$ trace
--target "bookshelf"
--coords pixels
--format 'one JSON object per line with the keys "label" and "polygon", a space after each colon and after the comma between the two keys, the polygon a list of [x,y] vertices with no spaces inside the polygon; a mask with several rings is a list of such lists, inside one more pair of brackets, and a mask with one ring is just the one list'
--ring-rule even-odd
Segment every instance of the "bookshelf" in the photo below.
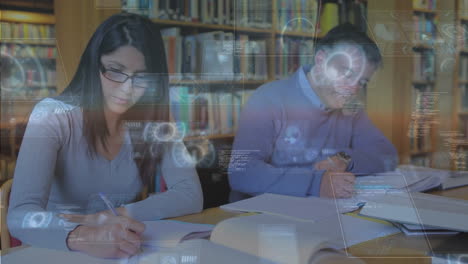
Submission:
{"label": "bookshelf", "polygon": [[[397,149],[401,164],[427,165],[450,170],[450,153],[446,146],[447,135],[452,130],[453,108],[454,101],[457,96],[452,94],[453,76],[455,71],[453,37],[444,35],[453,27],[455,19],[454,15],[455,1],[415,1],[401,0],[387,1],[369,0],[368,4],[369,28],[383,54],[383,60],[384,67],[379,70],[369,84],[367,91],[367,111],[371,119],[393,143]],[[417,5],[423,3],[427,4],[436,3],[432,8]]]}
{"label": "bookshelf", "polygon": [[454,92],[453,117],[454,123],[453,127],[454,133],[453,137],[450,143],[450,150],[453,154],[452,165],[452,169],[457,170],[468,170],[467,164],[468,144],[468,133],[468,69],[468,15],[468,1],[464,0],[456,0],[456,19],[457,31],[456,54],[456,68],[454,72]]}
{"label": "bookshelf", "polygon": [[394,74],[402,79],[396,82],[402,87],[395,89],[395,100],[401,100],[400,105],[401,109],[396,112],[395,118],[401,120],[396,122],[400,130],[393,139],[396,144],[400,158],[400,163],[408,163],[423,166],[432,166],[432,156],[436,149],[436,128],[435,124],[437,108],[437,90],[436,49],[438,14],[434,1],[397,1],[394,6],[398,15],[399,25],[406,25],[405,42],[395,43],[393,52],[397,53],[403,51],[394,60],[395,65]]}
{"label": "bookshelf", "polygon": [[[122,3],[123,10],[148,16],[162,28],[162,33],[166,43],[166,52],[168,56],[169,71],[172,75],[170,84],[177,89],[187,85],[188,94],[213,93],[224,92],[226,84],[231,87],[235,97],[237,92],[250,94],[252,90],[264,83],[289,76],[301,65],[310,63],[315,41],[325,34],[327,30],[342,22],[351,20],[360,23],[361,29],[364,19],[360,17],[365,15],[366,1],[343,1],[342,5],[325,1],[308,1],[266,0],[254,1],[234,0],[230,1],[220,0],[199,1],[199,5],[194,8],[193,4],[185,2],[157,1],[135,1],[127,0]],[[184,53],[185,41],[191,41],[201,35],[207,35],[216,41],[201,43],[196,47],[215,46],[226,38],[233,43],[234,50],[229,52],[228,56],[233,58],[233,62],[224,73],[233,71],[234,75],[223,80],[205,80],[200,75],[185,77],[184,63],[186,59]],[[232,123],[232,128],[226,134],[222,133],[209,134],[216,138],[227,138],[235,134],[236,126]],[[215,65],[212,69],[190,69],[189,72],[212,73],[219,74]],[[241,106],[229,100],[233,105],[233,117],[227,118],[234,121],[239,114]],[[256,69],[249,73],[249,65],[260,65],[261,74],[257,77]],[[246,44],[254,44],[258,49],[253,53],[254,48],[250,47]],[[353,7],[358,11],[349,16],[347,12],[354,11]],[[218,54],[223,52],[222,48],[213,51]],[[182,108],[170,111],[177,114]],[[197,135],[189,133],[190,136],[198,137]],[[247,101],[242,98],[241,103]],[[199,86],[204,86],[200,91]],[[194,64],[205,64],[198,62]],[[343,18],[338,17],[343,14]],[[231,112],[226,115],[231,116]]]}
{"label": "bookshelf", "polygon": [[55,17],[50,14],[9,10],[0,10],[0,24],[1,30],[0,49],[2,57],[2,63],[6,63],[2,73],[1,114],[1,120],[9,120],[13,118],[19,122],[25,121],[30,112],[35,102],[45,97],[56,95],[57,90],[56,83],[56,65],[57,51],[55,39]]}

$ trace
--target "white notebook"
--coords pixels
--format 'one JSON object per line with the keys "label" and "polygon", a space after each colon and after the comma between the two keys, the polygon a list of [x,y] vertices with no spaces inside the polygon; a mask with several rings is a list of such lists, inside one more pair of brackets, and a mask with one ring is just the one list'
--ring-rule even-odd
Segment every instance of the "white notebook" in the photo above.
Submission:
{"label": "white notebook", "polygon": [[361,215],[377,218],[400,223],[437,227],[444,229],[466,232],[468,232],[468,201],[421,193],[388,193],[366,203],[360,212]]}

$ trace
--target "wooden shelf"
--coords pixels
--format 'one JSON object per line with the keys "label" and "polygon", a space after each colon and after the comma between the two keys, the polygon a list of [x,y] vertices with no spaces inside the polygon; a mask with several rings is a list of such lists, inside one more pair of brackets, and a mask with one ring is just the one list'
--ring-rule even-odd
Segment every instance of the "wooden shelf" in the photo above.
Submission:
{"label": "wooden shelf", "polygon": [[198,140],[209,139],[225,139],[234,138],[235,136],[234,132],[229,134],[217,134],[211,135],[189,136],[184,138],[184,141]]}
{"label": "wooden shelf", "polygon": [[56,58],[40,57],[31,56],[29,57],[15,57],[16,59],[21,60],[37,60],[35,59],[40,60],[56,60]]}
{"label": "wooden shelf", "polygon": [[45,84],[47,85],[36,84],[32,84],[34,85],[26,85],[23,87],[36,89],[45,88],[56,88],[56,85],[51,85]]}
{"label": "wooden shelf", "polygon": [[212,24],[208,24],[196,22],[179,21],[175,20],[152,19],[152,21],[156,23],[156,24],[165,25],[184,27],[190,27],[207,29],[224,30],[228,31],[245,32],[271,34],[273,33],[272,29],[266,29],[246,27],[241,27],[226,25]]}
{"label": "wooden shelf", "polygon": [[299,32],[287,31],[283,32],[279,30],[278,30],[274,32],[276,33],[274,34],[279,35],[294,37],[298,37],[313,38],[322,38],[323,36],[323,34],[315,34],[308,32]]}
{"label": "wooden shelf", "polygon": [[419,81],[413,80],[412,83],[414,85],[422,86],[423,85],[433,85],[436,83],[433,81]]}
{"label": "wooden shelf", "polygon": [[229,80],[218,80],[214,81],[208,80],[172,80],[171,82],[170,80],[170,85],[197,85],[201,84],[208,85],[220,85],[227,84],[248,85],[259,85],[263,84],[267,82],[274,81],[272,80],[247,80],[243,81]]}
{"label": "wooden shelf", "polygon": [[460,16],[460,20],[464,22],[468,22],[468,17],[466,17],[462,16],[461,18]]}
{"label": "wooden shelf", "polygon": [[419,44],[414,44],[413,47],[413,49],[421,49],[430,50],[434,49],[434,46],[432,46],[427,44],[417,43]]}
{"label": "wooden shelf", "polygon": [[39,45],[52,46],[56,46],[56,39],[42,39],[38,40],[28,39],[2,39],[1,41],[0,39],[0,43],[10,44],[14,44],[33,45]]}
{"label": "wooden shelf", "polygon": [[4,10],[0,10],[0,21],[5,22],[23,23],[42,24],[55,24],[55,16],[53,15],[40,13],[20,11]]}
{"label": "wooden shelf", "polygon": [[468,111],[462,111],[457,113],[459,114],[457,115],[462,116],[467,116],[468,118]]}
{"label": "wooden shelf", "polygon": [[427,155],[432,153],[432,149],[427,149],[425,150],[414,150],[410,151],[410,155],[413,156],[420,156]]}
{"label": "wooden shelf", "polygon": [[435,15],[437,14],[435,10],[428,9],[422,8],[413,8],[413,11],[419,13],[423,13]]}

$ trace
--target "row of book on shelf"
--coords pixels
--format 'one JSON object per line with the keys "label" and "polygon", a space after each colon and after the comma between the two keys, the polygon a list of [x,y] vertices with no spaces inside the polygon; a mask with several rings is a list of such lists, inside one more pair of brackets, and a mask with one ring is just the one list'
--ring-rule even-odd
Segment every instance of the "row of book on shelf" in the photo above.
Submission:
{"label": "row of book on shelf", "polygon": [[55,28],[53,25],[41,24],[19,23],[4,22],[0,22],[0,37],[2,40],[17,39],[28,39],[40,42],[41,39],[55,39]]}
{"label": "row of book on shelf", "polygon": [[414,81],[433,81],[435,78],[436,70],[435,59],[435,55],[433,50],[429,49],[425,49],[414,52],[413,57],[413,75]]}
{"label": "row of book on shelf", "polygon": [[461,110],[465,112],[468,112],[468,84],[461,84],[463,85],[459,85],[460,93],[460,102]]}
{"label": "row of book on shelf", "polygon": [[464,55],[462,56],[460,56],[459,76],[459,80],[462,81],[468,81],[468,56]]}
{"label": "row of book on shelf", "polygon": [[285,37],[276,39],[276,46],[275,67],[275,75],[277,79],[281,79],[288,76],[294,72],[302,65],[311,64],[313,59],[314,51],[314,40],[305,40],[294,38],[289,38]]}
{"label": "row of book on shelf", "polygon": [[467,17],[468,13],[468,0],[456,0],[459,1],[459,8],[460,14],[458,14],[464,17]]}
{"label": "row of book on shelf", "polygon": [[430,155],[419,155],[411,157],[411,159],[410,164],[412,165],[424,167],[431,167],[431,159]]}
{"label": "row of book on shelf", "polygon": [[460,36],[456,39],[458,39],[458,44],[461,49],[468,49],[468,21],[462,21],[459,28],[458,36]]}
{"label": "row of book on shelf", "polygon": [[57,48],[54,46],[48,46],[28,45],[9,43],[0,43],[0,52],[5,56],[9,56],[17,58],[48,58],[50,59],[57,58]]}
{"label": "row of book on shelf", "polygon": [[267,47],[266,40],[251,40],[248,35],[238,35],[235,40],[234,34],[230,32],[216,31],[190,35],[181,36],[179,28],[174,27],[161,30],[165,45],[167,57],[168,69],[172,80],[186,79],[209,80],[268,80],[267,57]]}
{"label": "row of book on shelf", "polygon": [[313,33],[317,32],[318,1],[299,1],[281,0],[277,0],[277,29],[281,31],[292,31]]}
{"label": "row of book on shelf", "polygon": [[[196,1],[178,0],[123,0],[123,10],[144,15],[154,19],[159,19],[210,24],[214,24],[253,28],[272,29],[272,17],[276,15],[276,30],[281,32],[288,31],[302,32],[314,34],[317,33],[325,34],[330,29],[339,24],[340,16],[351,16],[353,21],[360,27],[365,28],[365,4],[355,0],[352,5],[348,6],[334,2],[324,2],[323,8],[320,8],[322,1],[318,0],[297,0],[293,1],[287,0],[258,0],[254,1],[242,0],[200,0]],[[273,13],[273,6],[275,3],[277,7],[276,14]]]}
{"label": "row of book on shelf", "polygon": [[432,14],[428,13],[415,13],[413,16],[413,40],[414,44],[434,45],[434,41],[436,40],[437,34],[437,21],[436,17]]}
{"label": "row of book on shelf", "polygon": [[435,10],[437,6],[437,0],[413,0],[413,8],[424,9],[431,10]]}
{"label": "row of book on shelf", "polygon": [[170,89],[170,107],[172,116],[175,121],[183,123],[186,130],[186,136],[208,135],[219,134],[227,134],[234,133],[238,126],[238,122],[242,107],[248,99],[253,90],[244,90],[238,91],[235,89],[230,91],[208,92],[197,92],[193,91],[193,87],[185,86],[172,86]]}
{"label": "row of book on shelf", "polygon": [[409,144],[411,152],[418,152],[431,150],[432,130],[435,119],[435,114],[437,110],[438,94],[433,91],[433,87],[430,85],[424,85],[422,86],[414,86],[412,89],[412,107],[413,111],[411,115],[411,119],[409,125],[408,136],[410,140]]}
{"label": "row of book on shelf", "polygon": [[259,0],[255,1],[241,0],[200,0],[196,1],[178,0],[124,0],[122,6],[123,10],[130,12],[137,13],[156,19],[163,19],[176,20],[190,22],[197,22],[211,24],[232,25],[246,27],[267,28],[271,28],[272,0]]}

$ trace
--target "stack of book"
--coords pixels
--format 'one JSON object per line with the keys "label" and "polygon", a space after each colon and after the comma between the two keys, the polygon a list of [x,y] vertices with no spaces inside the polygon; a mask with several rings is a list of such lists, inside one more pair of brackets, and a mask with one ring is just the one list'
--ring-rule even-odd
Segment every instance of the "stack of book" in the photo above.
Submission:
{"label": "stack of book", "polygon": [[195,79],[218,80],[267,80],[268,76],[267,66],[266,45],[266,40],[249,40],[249,35],[238,35],[236,41],[232,32],[215,31],[191,35],[181,36],[180,29],[175,27],[162,30],[163,38],[165,45],[170,78],[173,81],[184,79],[192,80]]}
{"label": "stack of book", "polygon": [[468,40],[467,42],[468,36],[468,25],[466,21],[462,21],[459,28],[459,34],[458,41],[459,41],[458,45],[463,49],[468,49]]}
{"label": "stack of book", "polygon": [[176,0],[123,0],[123,10],[148,16],[155,19],[176,20],[190,22],[196,22],[210,24],[231,25],[244,27],[265,28],[271,28],[271,19],[272,9],[271,0],[259,0],[255,1],[239,0],[202,0],[198,1]]}
{"label": "stack of book", "polygon": [[414,52],[414,60],[413,64],[414,70],[413,68],[414,81],[433,81],[435,78],[435,56],[433,50],[425,50],[421,51]]}
{"label": "stack of book", "polygon": [[432,14],[424,13],[417,13],[413,15],[413,24],[414,22],[413,31],[413,42],[416,44],[433,45],[437,35],[436,32],[437,28],[436,27],[436,20]]}
{"label": "stack of book", "polygon": [[458,0],[459,2],[459,6],[458,11],[459,9],[459,15],[462,17],[467,17],[468,15],[468,0]]}
{"label": "stack of book", "polygon": [[277,79],[280,79],[288,76],[292,73],[296,71],[298,67],[302,65],[311,64],[313,59],[314,51],[314,40],[306,40],[284,37],[286,38],[278,38],[276,41],[276,52],[277,56],[275,56],[276,62],[276,70],[275,74]]}
{"label": "stack of book", "polygon": [[186,129],[186,136],[208,135],[221,134],[227,134],[234,133],[237,128],[242,105],[246,102],[252,91],[222,92],[194,92],[193,87],[183,86],[174,86],[170,88],[170,103],[171,113],[176,122],[182,123]]}
{"label": "stack of book", "polygon": [[281,31],[292,31],[301,32],[316,33],[316,27],[318,11],[318,6],[317,1],[299,1],[277,0],[277,29]]}
{"label": "stack of book", "polygon": [[468,81],[468,56],[460,56],[460,60],[459,75],[459,80],[463,82]]}
{"label": "stack of book", "polygon": [[461,94],[461,110],[465,112],[468,111],[468,88],[466,84],[463,84],[459,86],[459,87]]}

